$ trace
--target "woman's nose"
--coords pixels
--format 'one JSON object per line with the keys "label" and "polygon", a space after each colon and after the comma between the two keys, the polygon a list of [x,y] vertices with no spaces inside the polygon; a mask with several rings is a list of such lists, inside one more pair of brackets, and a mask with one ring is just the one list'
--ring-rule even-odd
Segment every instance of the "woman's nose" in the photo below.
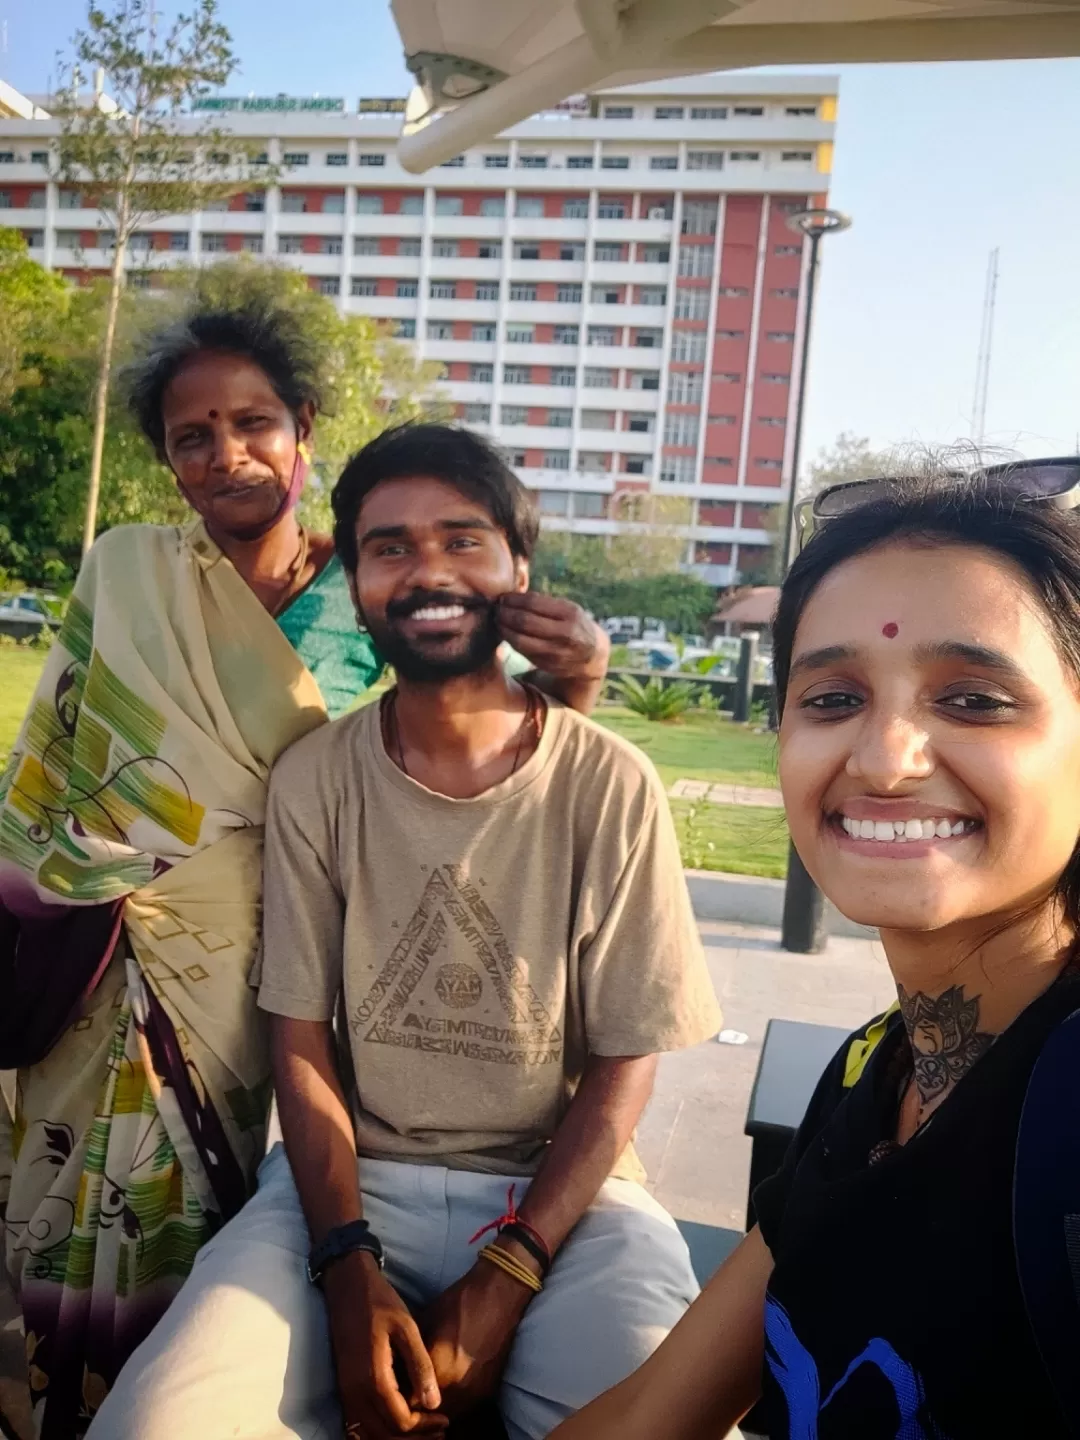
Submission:
{"label": "woman's nose", "polygon": [[910,717],[899,713],[874,713],[872,709],[860,726],[847,763],[847,773],[861,779],[876,790],[888,791],[908,780],[923,778],[933,770],[933,763],[927,731]]}
{"label": "woman's nose", "polygon": [[218,470],[231,471],[244,456],[245,451],[242,439],[228,425],[214,428],[212,435],[211,465]]}

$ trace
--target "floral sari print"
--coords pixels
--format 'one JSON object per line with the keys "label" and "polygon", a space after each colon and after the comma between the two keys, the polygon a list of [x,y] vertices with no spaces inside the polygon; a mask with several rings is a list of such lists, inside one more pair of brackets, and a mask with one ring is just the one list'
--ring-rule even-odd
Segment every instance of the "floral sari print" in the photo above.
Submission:
{"label": "floral sari print", "polygon": [[15,1120],[8,1148],[0,1133],[0,1196],[6,1263],[22,1304],[36,1431],[43,1440],[65,1440],[84,1432],[121,1366],[168,1306],[205,1241],[244,1204],[263,1150],[269,1091],[269,1061],[248,975],[255,956],[260,914],[262,828],[269,771],[279,752],[327,717],[319,687],[284,634],[199,524],[184,528],[124,527],[103,536],[89,556],[0,786],[0,1066],[17,1069]]}

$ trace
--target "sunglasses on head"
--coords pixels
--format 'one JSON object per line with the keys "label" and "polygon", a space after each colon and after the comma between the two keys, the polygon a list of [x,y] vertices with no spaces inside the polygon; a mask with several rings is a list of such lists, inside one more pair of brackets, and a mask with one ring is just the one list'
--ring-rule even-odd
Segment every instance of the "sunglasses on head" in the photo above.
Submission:
{"label": "sunglasses on head", "polygon": [[[1072,456],[1003,463],[972,472],[953,471],[957,479],[976,479],[986,488],[1009,500],[1046,504],[1063,509],[1080,507],[1080,457]],[[795,508],[801,549],[815,531],[832,520],[864,505],[889,497],[904,480],[876,477],[828,486]]]}

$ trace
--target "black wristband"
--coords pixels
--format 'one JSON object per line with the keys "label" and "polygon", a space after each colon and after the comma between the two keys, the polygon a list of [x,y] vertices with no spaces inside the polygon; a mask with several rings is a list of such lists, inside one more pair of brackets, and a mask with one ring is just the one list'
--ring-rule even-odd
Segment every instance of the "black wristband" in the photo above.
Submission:
{"label": "black wristband", "polygon": [[509,1222],[500,1228],[498,1236],[511,1238],[521,1245],[541,1267],[542,1277],[546,1277],[551,1268],[552,1260],[543,1248],[524,1226],[519,1225],[515,1222]]}
{"label": "black wristband", "polygon": [[383,1247],[365,1219],[358,1219],[330,1230],[322,1241],[311,1250],[307,1266],[308,1278],[311,1283],[319,1283],[328,1265],[352,1253],[363,1252],[371,1254],[381,1270],[384,1264]]}

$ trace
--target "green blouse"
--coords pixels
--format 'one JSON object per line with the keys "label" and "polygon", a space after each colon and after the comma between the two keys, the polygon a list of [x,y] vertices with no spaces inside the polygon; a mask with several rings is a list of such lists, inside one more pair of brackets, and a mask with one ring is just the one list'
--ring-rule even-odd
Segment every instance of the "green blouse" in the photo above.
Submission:
{"label": "green blouse", "polygon": [[336,554],[315,579],[278,617],[279,626],[319,685],[331,719],[336,719],[352,707],[359,696],[377,680],[383,669],[383,662],[368,634],[359,630],[346,576]]}

